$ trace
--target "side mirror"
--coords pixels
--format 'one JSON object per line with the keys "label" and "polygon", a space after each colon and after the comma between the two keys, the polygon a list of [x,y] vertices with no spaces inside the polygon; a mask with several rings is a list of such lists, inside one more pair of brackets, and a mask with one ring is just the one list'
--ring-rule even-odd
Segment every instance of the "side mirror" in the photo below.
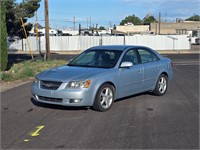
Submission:
{"label": "side mirror", "polygon": [[121,62],[123,63],[119,66],[122,68],[128,68],[133,66],[133,63],[131,62]]}

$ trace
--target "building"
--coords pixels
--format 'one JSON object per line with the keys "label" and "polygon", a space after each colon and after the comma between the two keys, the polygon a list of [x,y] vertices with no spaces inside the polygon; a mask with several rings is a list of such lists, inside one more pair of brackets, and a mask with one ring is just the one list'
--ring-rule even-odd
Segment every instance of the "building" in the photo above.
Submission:
{"label": "building", "polygon": [[[172,22],[174,23],[166,22],[162,22],[159,24],[158,22],[154,23],[151,23],[150,26],[150,31],[154,33],[155,34],[163,34],[167,35],[171,34],[182,35],[189,35],[192,33],[190,31],[196,30],[200,29],[200,22],[196,21],[184,21],[182,22]],[[195,35],[190,35],[192,36],[193,36]]]}
{"label": "building", "polygon": [[66,30],[61,30],[62,34],[60,35],[65,36],[74,36],[79,35],[79,30],[65,29]]}
{"label": "building", "polygon": [[[29,31],[30,36],[36,36],[36,28],[38,32],[38,33],[40,36],[44,36],[45,34],[45,27],[44,27],[38,23],[37,23],[33,25],[33,27],[30,32]],[[51,29],[53,28],[49,27],[49,34],[50,36],[54,36],[58,35],[58,31],[55,29]]]}
{"label": "building", "polygon": [[150,26],[148,25],[134,25],[131,23],[126,23],[128,24],[117,26],[116,27],[116,31],[122,32],[128,35],[138,34],[142,34],[151,33],[149,32]]}

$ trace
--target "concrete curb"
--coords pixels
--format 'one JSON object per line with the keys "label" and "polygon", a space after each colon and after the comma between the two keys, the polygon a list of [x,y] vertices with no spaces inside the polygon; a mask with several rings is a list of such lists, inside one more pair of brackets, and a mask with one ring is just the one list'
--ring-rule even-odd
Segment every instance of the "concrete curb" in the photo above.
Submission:
{"label": "concrete curb", "polygon": [[161,54],[200,54],[200,50],[182,50],[176,51],[178,50],[174,51],[157,51]]}

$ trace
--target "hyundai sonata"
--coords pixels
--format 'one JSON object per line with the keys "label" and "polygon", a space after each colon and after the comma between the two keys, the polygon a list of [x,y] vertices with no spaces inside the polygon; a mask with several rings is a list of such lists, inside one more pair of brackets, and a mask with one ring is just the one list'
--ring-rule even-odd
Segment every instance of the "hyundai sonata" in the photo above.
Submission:
{"label": "hyundai sonata", "polygon": [[68,106],[92,106],[95,110],[102,111],[106,111],[110,109],[115,100],[121,98],[148,91],[160,96],[166,93],[168,86],[168,81],[172,80],[173,74],[172,63],[170,59],[162,56],[158,53],[150,48],[142,46],[112,45],[114,46],[96,46],[86,50],[72,60],[66,65],[44,71],[40,73],[35,77],[35,81],[32,86],[32,96],[34,100],[44,103]]}

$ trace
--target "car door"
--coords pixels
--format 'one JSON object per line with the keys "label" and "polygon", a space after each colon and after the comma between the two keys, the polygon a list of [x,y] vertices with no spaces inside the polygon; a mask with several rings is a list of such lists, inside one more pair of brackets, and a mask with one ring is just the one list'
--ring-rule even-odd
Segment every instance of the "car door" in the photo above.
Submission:
{"label": "car door", "polygon": [[138,48],[138,52],[140,57],[140,62],[143,66],[143,70],[144,76],[142,90],[143,88],[143,91],[153,90],[155,88],[155,84],[159,75],[160,66],[159,59],[153,52],[149,50],[144,48],[145,49],[140,48],[139,50]]}
{"label": "car door", "polygon": [[118,96],[120,97],[129,96],[138,93],[142,90],[143,70],[143,65],[139,63],[137,52],[136,50],[132,49],[128,51],[127,52],[123,57],[121,63],[124,62],[132,62],[134,66],[128,67],[119,68],[119,78],[120,76],[119,85]]}

